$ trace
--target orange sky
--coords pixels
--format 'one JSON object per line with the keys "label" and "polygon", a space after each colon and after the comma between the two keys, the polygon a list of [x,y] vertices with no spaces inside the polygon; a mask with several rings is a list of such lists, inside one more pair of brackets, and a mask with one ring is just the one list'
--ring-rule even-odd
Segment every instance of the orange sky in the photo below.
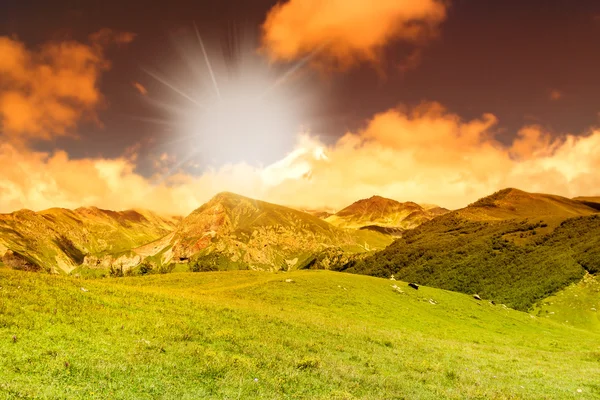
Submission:
{"label": "orange sky", "polygon": [[[443,104],[427,99],[417,106],[398,105],[375,113],[361,128],[350,131],[337,140],[327,141],[318,135],[299,131],[295,148],[291,152],[280,154],[279,161],[260,166],[240,162],[216,166],[195,174],[174,168],[179,162],[176,155],[162,152],[153,158],[154,176],[142,175],[137,169],[139,146],[123,149],[120,157],[101,157],[73,158],[64,150],[41,151],[37,145],[67,137],[75,141],[84,135],[87,124],[103,125],[98,111],[111,107],[111,102],[101,90],[101,80],[112,68],[105,49],[116,44],[120,52],[137,39],[133,33],[103,29],[82,42],[71,40],[52,40],[35,47],[27,46],[16,37],[0,36],[0,124],[0,213],[23,208],[38,210],[53,207],[73,208],[93,205],[110,209],[145,208],[168,214],[187,214],[218,192],[225,190],[300,208],[341,208],[361,198],[379,195],[399,200],[438,204],[450,208],[458,208],[504,187],[516,187],[527,191],[552,193],[566,196],[597,195],[600,184],[600,130],[592,126],[584,132],[564,133],[549,132],[541,123],[524,124],[508,141],[499,139],[499,118],[490,112],[468,120],[448,110]],[[406,1],[384,0],[377,2],[358,0],[299,1],[290,0],[274,8],[264,17],[262,50],[273,62],[301,60],[312,54],[310,65],[331,70],[320,78],[325,82],[362,64],[378,64],[386,46],[401,40],[425,52],[428,42],[436,37],[447,15],[446,3],[433,0]],[[123,86],[144,96],[151,94],[142,83],[135,81]],[[548,89],[549,101],[559,102],[564,94],[556,89]]]}

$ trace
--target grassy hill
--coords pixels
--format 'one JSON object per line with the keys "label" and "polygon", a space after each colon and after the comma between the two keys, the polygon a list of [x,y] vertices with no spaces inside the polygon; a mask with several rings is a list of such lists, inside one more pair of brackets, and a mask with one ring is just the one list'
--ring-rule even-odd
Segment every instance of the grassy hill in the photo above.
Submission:
{"label": "grassy hill", "polygon": [[600,386],[597,379],[600,368],[600,335],[476,300],[469,296],[422,286],[417,292],[402,282],[324,271],[300,271],[288,273],[270,273],[247,271],[172,274],[130,278],[86,280],[70,277],[28,273],[2,268],[0,274],[0,399],[24,398],[115,399],[279,398],[300,399],[542,399],[600,399]]}
{"label": "grassy hill", "polygon": [[593,208],[600,211],[600,196],[592,197],[585,197],[581,196],[583,197],[577,197],[572,200],[574,200],[582,203],[589,207]]}
{"label": "grassy hill", "polygon": [[70,272],[83,263],[89,263],[92,267],[101,264],[103,257],[121,254],[133,248],[162,237],[174,229],[177,222],[176,218],[165,218],[145,210],[132,210],[117,212],[92,207],[73,210],[55,208],[39,212],[25,210],[0,215],[0,254],[5,264],[9,264],[16,268],[57,272]]}
{"label": "grassy hill", "polygon": [[358,253],[381,249],[391,243],[392,239],[386,235],[377,232],[355,231],[340,229],[315,216],[293,209],[229,193],[221,193],[183,219],[173,234],[160,241],[136,250],[148,254],[159,264],[167,264],[172,262],[189,264],[191,270],[259,269],[268,270],[295,269],[314,253],[326,249],[336,249],[343,252]]}
{"label": "grassy hill", "polygon": [[599,316],[600,306],[600,279],[596,276],[588,274],[581,280],[571,285],[551,296],[545,299],[536,306],[532,313],[540,317],[545,318],[564,324],[597,332],[600,332],[600,320]]}
{"label": "grassy hill", "polygon": [[[485,298],[494,300],[522,310],[527,310],[538,301],[579,280],[588,272],[594,274],[600,270],[600,216],[584,205],[556,196],[530,194],[510,189],[481,200],[466,208],[437,218],[409,232],[384,250],[362,260],[353,261],[333,267],[338,270],[384,277],[388,277],[392,274],[401,279],[465,293],[477,293]],[[573,215],[589,215],[575,218],[567,218]]]}
{"label": "grassy hill", "polygon": [[379,196],[373,196],[371,198],[360,200],[345,208],[333,215],[326,218],[327,222],[339,227],[357,229],[370,229],[382,232],[394,232],[389,230],[390,228],[400,231],[413,228],[433,218],[446,212],[440,207],[431,206],[428,210],[413,202],[407,202],[403,203]]}
{"label": "grassy hill", "polygon": [[533,218],[542,218],[563,219],[580,216],[591,215],[598,211],[578,201],[569,199],[559,196],[547,194],[531,193],[512,188],[508,188],[481,199],[465,208],[456,211],[455,213],[463,218],[471,220],[499,220]]}

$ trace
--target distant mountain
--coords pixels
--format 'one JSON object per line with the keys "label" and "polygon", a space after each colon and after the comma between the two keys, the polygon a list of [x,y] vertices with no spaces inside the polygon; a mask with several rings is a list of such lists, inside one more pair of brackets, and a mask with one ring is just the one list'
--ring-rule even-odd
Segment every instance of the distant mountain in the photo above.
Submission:
{"label": "distant mountain", "polygon": [[471,220],[500,220],[524,218],[536,218],[545,217],[562,219],[571,217],[591,215],[598,211],[581,202],[555,195],[523,192],[525,191],[512,188],[507,188],[479,200],[465,208],[455,211],[459,216]]}
{"label": "distant mountain", "polygon": [[450,290],[473,294],[477,293],[485,298],[492,299],[522,310],[528,309],[536,302],[580,279],[588,272],[596,275],[600,270],[600,214],[584,204],[558,196],[528,193],[514,189],[506,189],[484,198],[463,209],[452,212],[434,219],[408,232],[385,249],[362,259],[352,259],[339,265],[332,265],[332,269],[384,277],[392,275],[399,279]]}
{"label": "distant mountain", "polygon": [[371,198],[360,200],[343,209],[330,217],[326,218],[326,221],[334,225],[342,228],[363,229],[370,229],[381,232],[387,233],[398,234],[407,229],[411,229],[448,211],[433,205],[428,211],[423,207],[413,202],[406,202],[402,203],[397,201],[379,196],[373,196]]}
{"label": "distant mountain", "polygon": [[273,270],[299,268],[313,253],[329,248],[351,253],[359,253],[383,248],[391,242],[390,238],[380,233],[342,230],[321,219],[301,211],[245,197],[231,193],[220,193],[208,202],[184,218],[174,233],[158,241],[134,250],[139,254],[147,256],[149,260],[161,264],[176,262],[188,263],[192,269],[209,270],[232,269],[256,269]]}
{"label": "distant mountain", "polygon": [[600,211],[600,196],[594,197],[587,197],[581,196],[573,199],[574,200],[582,203],[589,207],[593,208]]}
{"label": "distant mountain", "polygon": [[330,216],[334,214],[334,212],[333,211],[321,210],[300,210],[306,213],[321,219],[325,219]]}
{"label": "distant mountain", "polygon": [[149,211],[139,210],[132,210],[117,212],[90,207],[73,210],[55,208],[39,212],[23,210],[8,214],[0,214],[0,257],[4,263],[15,268],[69,273],[83,263],[99,265],[104,257],[114,257],[133,248],[155,240],[167,234],[174,229],[177,223],[177,219],[162,217]]}

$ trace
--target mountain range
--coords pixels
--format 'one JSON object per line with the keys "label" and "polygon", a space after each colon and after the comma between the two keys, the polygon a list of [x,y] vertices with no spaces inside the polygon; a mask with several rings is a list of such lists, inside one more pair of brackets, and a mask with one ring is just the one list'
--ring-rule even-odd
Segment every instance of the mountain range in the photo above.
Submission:
{"label": "mountain range", "polygon": [[4,264],[21,269],[69,273],[83,264],[104,265],[109,266],[106,260],[116,258],[134,248],[166,235],[174,229],[179,222],[178,218],[160,216],[152,212],[143,210],[132,210],[117,212],[90,207],[73,210],[54,208],[39,212],[22,210],[9,214],[0,215],[0,255]]}
{"label": "mountain range", "polygon": [[277,270],[285,270],[297,268],[313,253],[325,249],[335,249],[339,251],[353,253],[362,253],[383,248],[393,242],[390,237],[379,233],[340,229],[317,217],[294,209],[252,199],[231,193],[220,193],[182,220],[174,232],[163,239],[133,251],[151,257],[157,264],[186,263],[199,270],[242,269]]}
{"label": "mountain range", "polygon": [[483,198],[462,209],[451,211],[436,206],[397,201],[376,196],[358,201],[335,213],[306,212],[226,192],[219,194],[184,218],[160,216],[149,211],[135,210],[117,212],[95,208],[53,209],[37,212],[23,210],[0,216],[0,254],[4,265],[17,269],[89,276],[144,274],[155,272],[245,269],[273,271],[300,269],[327,269],[406,280],[435,287],[467,293],[475,293],[519,309],[528,309],[537,302],[589,274],[596,274],[600,268],[600,198],[584,197],[569,199],[555,195],[531,193],[509,188]]}

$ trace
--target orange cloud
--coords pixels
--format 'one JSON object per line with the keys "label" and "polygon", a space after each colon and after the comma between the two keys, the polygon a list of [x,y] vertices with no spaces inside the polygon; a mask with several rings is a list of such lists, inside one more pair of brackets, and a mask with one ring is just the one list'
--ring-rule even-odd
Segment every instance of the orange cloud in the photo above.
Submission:
{"label": "orange cloud", "polygon": [[141,84],[139,82],[135,82],[131,84],[141,95],[146,96],[148,93],[147,89]]}
{"label": "orange cloud", "polygon": [[269,56],[274,60],[289,61],[303,57],[319,50],[320,61],[344,67],[360,61],[377,61],[381,49],[392,40],[401,40],[413,43],[420,43],[430,38],[438,26],[446,17],[446,2],[434,0],[290,0],[275,6],[271,9],[263,25],[263,45]]}
{"label": "orange cloud", "polygon": [[39,210],[55,207],[76,208],[82,206],[96,206],[117,210],[136,208],[151,209],[168,215],[187,214],[218,192],[235,188],[239,192],[249,195],[256,194],[260,187],[259,175],[254,168],[246,165],[227,166],[215,171],[209,171],[198,177],[177,173],[164,180],[159,176],[147,179],[135,172],[135,156],[131,158],[123,157],[108,159],[101,158],[71,159],[63,150],[52,153],[35,152],[6,143],[1,143],[0,151],[0,212],[10,212],[24,208]]}
{"label": "orange cloud", "polygon": [[104,57],[104,48],[111,43],[123,44],[130,42],[134,36],[129,33],[115,33],[109,30],[103,30],[90,36],[90,44],[84,44],[73,41],[55,42],[44,43],[38,50],[28,50],[22,42],[5,36],[0,37],[0,97],[0,134],[14,141],[23,142],[33,138],[42,139],[68,135],[81,120],[87,119],[92,120],[96,117],[95,112],[102,103],[102,96],[98,89],[98,81],[101,73],[110,68],[110,64]]}
{"label": "orange cloud", "polygon": [[[41,209],[58,206],[70,208],[93,205],[109,209],[146,208],[166,214],[187,214],[217,193],[226,190],[265,200],[306,209],[341,208],[356,200],[377,194],[403,201],[411,200],[423,203],[434,203],[451,208],[458,208],[501,188],[516,187],[529,191],[552,193],[570,197],[581,195],[599,195],[595,191],[600,185],[600,130],[593,130],[584,135],[566,135],[554,138],[537,126],[524,127],[511,144],[503,144],[495,139],[496,116],[488,114],[466,122],[437,103],[428,103],[413,109],[392,109],[374,116],[362,131],[348,133],[329,147],[310,135],[301,136],[296,149],[276,163],[265,167],[253,167],[242,163],[209,170],[196,177],[177,170],[174,175],[146,178],[135,172],[135,149],[120,158],[72,160],[65,152],[37,153],[6,144],[0,145],[0,213],[22,208]],[[159,172],[173,160],[163,153],[156,159]]]}
{"label": "orange cloud", "polygon": [[465,121],[436,103],[428,103],[411,110],[395,109],[376,115],[362,131],[347,134],[334,145],[324,149],[327,159],[314,160],[310,163],[308,179],[288,179],[269,191],[270,198],[277,201],[316,208],[328,206],[339,208],[357,199],[377,194],[400,200],[437,203],[450,208],[457,208],[504,187],[516,187],[531,191],[553,193],[570,197],[584,194],[592,195],[600,183],[600,177],[595,173],[600,167],[600,130],[594,130],[584,135],[564,135],[555,139],[536,125],[522,128],[513,143],[505,145],[495,139],[496,117],[488,113],[473,121]]}
{"label": "orange cloud", "polygon": [[107,28],[104,28],[90,35],[90,40],[92,44],[99,46],[106,47],[111,44],[115,43],[119,45],[123,45],[131,43],[135,38],[136,34],[129,32],[117,32]]}
{"label": "orange cloud", "polygon": [[554,89],[549,92],[549,96],[550,100],[555,101],[559,100],[563,97],[563,93],[560,91],[556,89]]}

